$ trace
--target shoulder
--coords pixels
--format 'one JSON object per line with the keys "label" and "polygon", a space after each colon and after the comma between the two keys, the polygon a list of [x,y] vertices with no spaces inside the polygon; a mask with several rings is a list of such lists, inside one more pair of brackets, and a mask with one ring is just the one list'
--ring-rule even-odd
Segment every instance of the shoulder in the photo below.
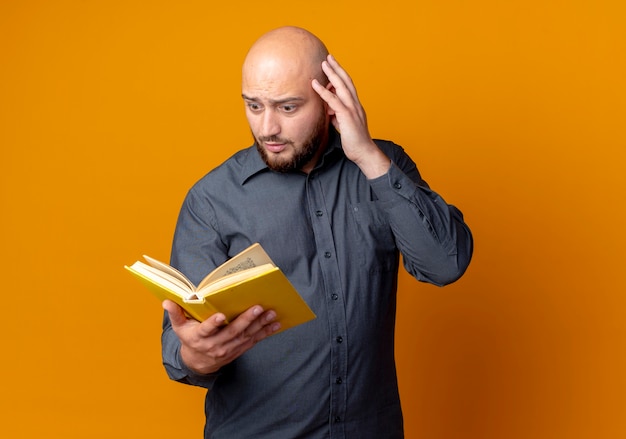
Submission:
{"label": "shoulder", "polygon": [[190,192],[205,192],[211,190],[218,190],[226,185],[235,184],[239,184],[246,179],[251,169],[255,168],[258,155],[254,146],[251,146],[238,151],[219,165],[208,172],[203,176],[191,187]]}
{"label": "shoulder", "polygon": [[410,177],[414,182],[422,184],[426,184],[422,179],[422,178],[416,164],[404,149],[403,147],[392,141],[388,140],[374,139],[374,141],[377,145],[401,171]]}
{"label": "shoulder", "polygon": [[389,153],[394,155],[399,154],[406,154],[403,147],[391,140],[379,139],[374,139],[374,143],[381,149],[386,153]]}
{"label": "shoulder", "polygon": [[406,163],[411,163],[413,162],[402,146],[390,140],[374,139],[374,141],[381,150],[395,163],[400,165]]}

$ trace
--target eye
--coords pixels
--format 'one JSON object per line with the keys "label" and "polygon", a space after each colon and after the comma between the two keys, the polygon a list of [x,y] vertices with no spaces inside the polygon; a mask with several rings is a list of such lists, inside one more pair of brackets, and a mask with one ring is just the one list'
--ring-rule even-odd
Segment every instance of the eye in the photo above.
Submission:
{"label": "eye", "polygon": [[246,104],[249,110],[253,112],[258,112],[262,110],[262,109],[261,105],[255,102],[249,101],[250,102],[246,102]]}
{"label": "eye", "polygon": [[285,113],[292,113],[296,111],[297,110],[297,106],[292,104],[287,104],[280,106],[281,111],[282,111]]}

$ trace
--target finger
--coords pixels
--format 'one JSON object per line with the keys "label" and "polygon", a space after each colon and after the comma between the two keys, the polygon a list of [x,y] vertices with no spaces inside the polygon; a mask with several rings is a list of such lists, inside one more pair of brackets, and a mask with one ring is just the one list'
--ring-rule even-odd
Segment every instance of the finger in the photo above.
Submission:
{"label": "finger", "polygon": [[264,309],[261,306],[257,305],[252,307],[245,311],[236,318],[226,327],[224,332],[232,338],[236,336],[240,336],[246,333],[246,330],[264,313]]}
{"label": "finger", "polygon": [[345,105],[341,101],[335,94],[327,88],[320,84],[317,79],[312,79],[312,87],[318,94],[328,105],[333,112],[341,111],[341,110],[345,109]]}
{"label": "finger", "polygon": [[329,54],[326,61],[336,75],[339,76],[346,86],[352,91],[356,94],[356,89],[352,80],[350,76],[334,57],[333,55]]}
{"label": "finger", "polygon": [[253,339],[255,343],[272,334],[280,329],[280,322],[276,321],[278,315],[272,310],[270,310],[265,312],[251,323],[249,327],[245,331],[245,336]]}
{"label": "finger", "polygon": [[203,322],[199,322],[194,319],[188,318],[182,307],[169,300],[165,300],[162,305],[163,307],[168,313],[172,327],[177,334],[181,335],[181,328],[194,326],[198,336],[203,337],[207,337],[216,333],[225,321],[225,316],[220,313],[216,313]]}
{"label": "finger", "polygon": [[358,103],[358,98],[355,86],[351,78],[345,70],[341,66],[332,55],[328,55],[327,60],[322,63],[322,67],[325,73],[339,94],[347,93],[345,98],[340,95],[339,97],[343,99],[348,98]]}
{"label": "finger", "polygon": [[353,106],[349,105],[354,101],[354,96],[348,88],[343,80],[325,60],[322,64],[322,68],[324,72],[328,78],[333,87],[335,92],[334,94],[343,104]]}
{"label": "finger", "polygon": [[201,337],[208,337],[216,334],[224,325],[226,321],[225,315],[221,313],[216,313],[201,323],[197,329],[197,335]]}
{"label": "finger", "polygon": [[171,323],[173,328],[179,327],[187,323],[188,318],[185,314],[183,309],[178,305],[172,301],[168,300],[162,301],[162,306],[167,312]]}
{"label": "finger", "polygon": [[255,344],[276,332],[280,329],[280,323],[272,321],[276,318],[276,314],[272,311],[266,311],[252,320],[246,327],[246,322],[241,326],[243,321],[249,321],[248,315],[236,319],[220,331],[215,338],[215,343],[219,345],[224,353],[221,361],[225,364],[230,362],[252,348]]}
{"label": "finger", "polygon": [[252,345],[280,329],[280,324],[275,322],[276,314],[273,310],[263,312],[262,308],[259,306],[252,308],[241,315],[231,323],[222,331],[221,335],[228,337],[229,341],[224,341],[232,346],[243,345],[249,348]]}
{"label": "finger", "polygon": [[[359,100],[353,83],[350,77],[330,54],[327,60],[322,63],[322,67],[336,93],[332,96],[326,95],[325,99],[331,109],[337,114],[345,111],[345,115],[359,121],[359,123],[364,124],[366,119],[365,113]],[[338,125],[342,124],[340,120],[333,120],[333,125],[338,129]],[[341,108],[337,102],[332,101],[340,101],[343,106]]]}

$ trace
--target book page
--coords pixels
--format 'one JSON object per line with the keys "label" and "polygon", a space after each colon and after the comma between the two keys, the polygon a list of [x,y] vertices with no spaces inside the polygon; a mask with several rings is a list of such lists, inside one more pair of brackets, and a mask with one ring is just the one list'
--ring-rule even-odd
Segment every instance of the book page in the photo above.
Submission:
{"label": "book page", "polygon": [[260,274],[277,269],[272,263],[245,269],[241,271],[236,271],[222,277],[207,285],[198,289],[197,294],[199,298],[204,298],[209,296],[215,292],[238,283],[243,282]]}
{"label": "book page", "polygon": [[150,265],[150,266],[172,277],[185,284],[187,289],[195,292],[196,288],[191,281],[187,279],[185,275],[178,270],[165,263],[159,261],[144,254],[144,258]]}
{"label": "book page", "polygon": [[214,270],[201,281],[197,288],[198,290],[202,289],[211,283],[225,276],[255,267],[267,264],[275,266],[271,259],[259,244],[255,243],[218,267]]}
{"label": "book page", "polygon": [[156,283],[163,286],[183,298],[188,299],[195,295],[193,290],[184,282],[158,269],[137,260],[130,268]]}

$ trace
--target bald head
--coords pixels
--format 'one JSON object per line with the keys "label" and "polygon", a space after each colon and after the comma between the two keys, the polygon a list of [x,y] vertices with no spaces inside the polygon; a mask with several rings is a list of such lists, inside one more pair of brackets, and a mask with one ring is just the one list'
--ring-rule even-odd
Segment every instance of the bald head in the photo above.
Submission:
{"label": "bald head", "polygon": [[[328,57],[328,52],[322,41],[310,32],[301,28],[288,26],[276,29],[269,32],[260,37],[251,47],[244,62],[242,73],[244,81],[252,76],[263,75],[296,75],[301,78],[309,80],[316,79],[321,83],[325,85],[328,81],[321,68],[321,63]],[[265,76],[266,80],[270,78]]]}
{"label": "bald head", "polygon": [[295,170],[310,172],[326,147],[328,138],[330,115],[327,104],[313,88],[311,80],[315,79],[322,84],[330,84],[322,69],[322,62],[329,56],[326,47],[318,38],[304,29],[292,27],[284,27],[272,31],[264,35],[255,42],[249,51],[244,62],[242,72],[242,95],[246,108],[246,115],[260,155],[270,169],[281,172],[287,172]]}

